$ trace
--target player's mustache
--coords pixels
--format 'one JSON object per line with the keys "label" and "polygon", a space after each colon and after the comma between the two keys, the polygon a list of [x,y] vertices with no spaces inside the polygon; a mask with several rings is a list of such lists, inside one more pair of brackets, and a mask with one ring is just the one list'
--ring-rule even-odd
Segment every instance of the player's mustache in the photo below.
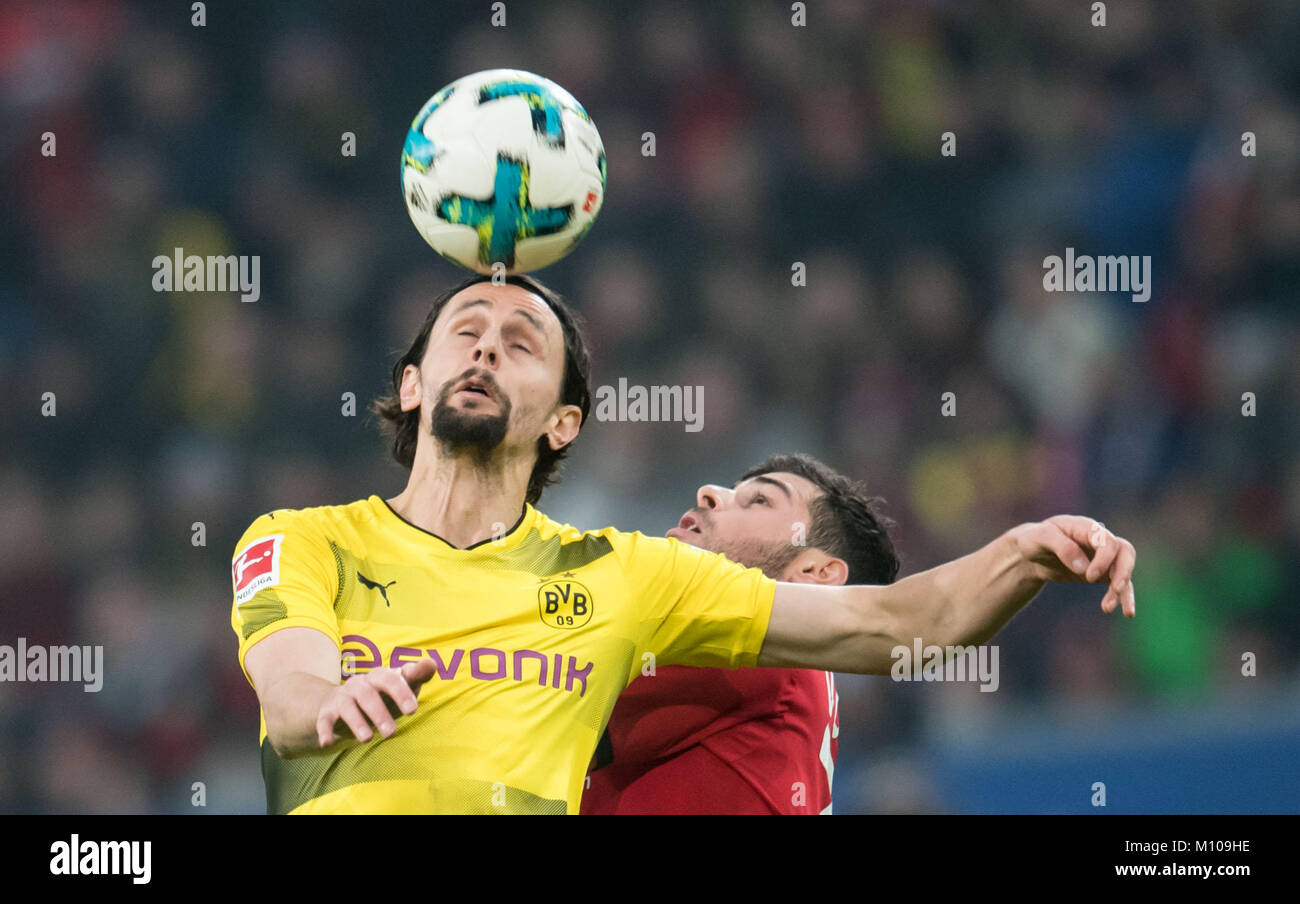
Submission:
{"label": "player's mustache", "polygon": [[473,380],[481,385],[495,399],[499,400],[504,397],[502,391],[490,372],[479,368],[471,367],[459,375],[446,382],[440,393],[440,398],[444,401],[449,398],[457,386],[469,380]]}

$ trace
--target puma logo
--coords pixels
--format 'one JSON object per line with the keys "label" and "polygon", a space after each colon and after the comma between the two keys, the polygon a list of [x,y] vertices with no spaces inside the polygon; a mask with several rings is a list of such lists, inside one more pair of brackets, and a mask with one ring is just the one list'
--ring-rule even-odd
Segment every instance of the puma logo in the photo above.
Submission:
{"label": "puma logo", "polygon": [[358,581],[367,588],[378,590],[383,598],[386,606],[389,606],[389,601],[387,595],[387,588],[398,582],[396,580],[383,584],[371,580],[358,571],[357,574]]}

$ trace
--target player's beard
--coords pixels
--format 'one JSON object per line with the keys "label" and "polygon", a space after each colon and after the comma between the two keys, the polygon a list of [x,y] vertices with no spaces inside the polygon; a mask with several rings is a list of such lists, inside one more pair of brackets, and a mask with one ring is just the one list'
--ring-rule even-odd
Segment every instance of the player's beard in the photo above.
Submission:
{"label": "player's beard", "polygon": [[800,550],[791,543],[785,542],[766,543],[747,539],[743,539],[733,543],[720,544],[722,548],[714,550],[747,567],[759,568],[767,577],[777,580],[781,580],[786,569],[798,554]]}
{"label": "player's beard", "polygon": [[685,541],[699,548],[719,553],[744,566],[757,568],[770,578],[781,581],[786,569],[799,553],[800,548],[789,542],[767,542],[745,537],[733,539],[725,539],[718,536],[708,511],[696,509],[696,513],[699,524],[699,534]]}
{"label": "player's beard", "polygon": [[449,453],[468,452],[485,460],[503,444],[508,430],[511,403],[490,380],[486,378],[499,409],[498,413],[490,414],[452,407],[450,400],[453,389],[468,375],[460,375],[443,386],[431,415],[431,434]]}

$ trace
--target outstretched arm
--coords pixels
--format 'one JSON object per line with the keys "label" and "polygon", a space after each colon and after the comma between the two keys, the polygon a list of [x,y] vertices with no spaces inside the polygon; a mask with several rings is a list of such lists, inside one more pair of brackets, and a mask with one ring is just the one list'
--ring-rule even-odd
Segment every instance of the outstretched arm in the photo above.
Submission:
{"label": "outstretched arm", "polygon": [[886,586],[836,586],[778,583],[767,633],[757,664],[761,666],[799,667],[868,674],[889,674],[895,646],[911,647],[917,637],[926,645],[975,645],[987,641],[1049,581],[1105,582],[1109,585],[1100,605],[1107,614],[1122,606],[1125,616],[1135,617],[1135,597],[1131,578],[1136,558],[1132,544],[1112,534],[1092,519],[1076,516],[1056,516],[1043,522],[1022,524],[973,553]]}

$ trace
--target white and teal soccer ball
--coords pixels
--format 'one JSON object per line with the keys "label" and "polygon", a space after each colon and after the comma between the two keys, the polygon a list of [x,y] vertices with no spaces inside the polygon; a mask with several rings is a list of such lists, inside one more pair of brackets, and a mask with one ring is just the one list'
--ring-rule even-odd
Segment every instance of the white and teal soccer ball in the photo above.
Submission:
{"label": "white and teal soccer ball", "polygon": [[521,70],[495,69],[464,76],[437,92],[414,117],[401,156],[401,182],[407,209],[419,233],[440,255],[460,265],[485,274],[501,268],[510,275],[540,269],[562,258],[578,244],[592,226],[604,199],[606,172],[604,148],[594,123],[580,103],[566,90],[546,78]]}

